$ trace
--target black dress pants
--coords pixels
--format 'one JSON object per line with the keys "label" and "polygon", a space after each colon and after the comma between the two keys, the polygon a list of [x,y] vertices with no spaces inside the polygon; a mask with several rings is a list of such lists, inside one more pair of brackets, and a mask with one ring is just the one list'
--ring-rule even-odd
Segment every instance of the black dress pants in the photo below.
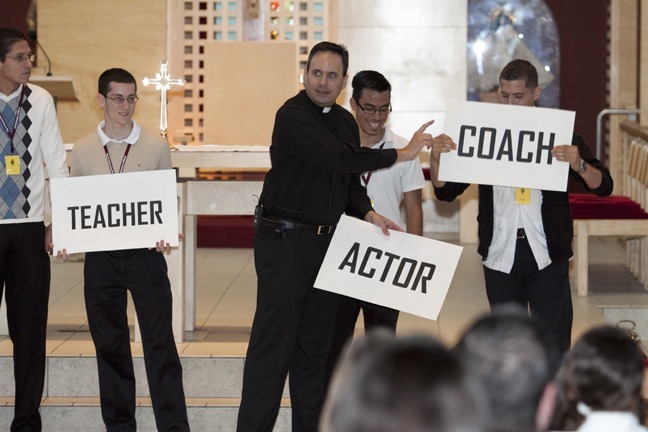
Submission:
{"label": "black dress pants", "polygon": [[300,231],[286,231],[284,238],[258,232],[255,237],[255,264],[258,278],[257,305],[244,370],[242,397],[238,418],[237,432],[271,432],[277,417],[285,381],[288,374],[292,411],[292,431],[316,431],[326,391],[325,368],[330,346],[337,295],[312,287],[329,245],[330,236],[319,236],[312,232]]}
{"label": "black dress pants", "polygon": [[4,288],[6,302],[8,327],[13,346],[15,389],[15,406],[14,417],[10,430],[14,432],[40,432],[42,427],[39,409],[44,387],[48,306],[50,287],[50,265],[49,258],[45,250],[45,228],[42,222],[32,223],[0,224],[0,299]]}
{"label": "black dress pants", "polygon": [[512,270],[509,274],[490,269],[484,266],[486,289],[489,302],[492,307],[496,305],[511,302],[519,304],[529,309],[532,316],[536,316],[543,320],[555,337],[561,352],[565,352],[569,350],[571,343],[571,334],[573,318],[573,312],[568,271],[568,261],[562,262],[555,262],[540,271],[526,238],[517,239],[514,263]]}
{"label": "black dress pants", "polygon": [[381,327],[395,333],[399,314],[398,310],[382,306],[372,303],[356,299],[351,297],[339,295],[333,335],[330,352],[327,362],[327,385],[330,383],[335,367],[340,358],[347,343],[353,338],[356,322],[361,310],[364,318],[364,327],[365,333],[375,328]]}
{"label": "black dress pants", "polygon": [[172,328],[172,298],[164,256],[155,250],[138,249],[119,251],[86,253],[84,272],[86,309],[91,333],[96,350],[97,358],[102,416],[108,432],[136,431],[135,408],[135,383],[127,315],[127,289],[131,292],[140,327],[147,378],[158,431],[189,431],[182,380],[182,369],[175,343]]}

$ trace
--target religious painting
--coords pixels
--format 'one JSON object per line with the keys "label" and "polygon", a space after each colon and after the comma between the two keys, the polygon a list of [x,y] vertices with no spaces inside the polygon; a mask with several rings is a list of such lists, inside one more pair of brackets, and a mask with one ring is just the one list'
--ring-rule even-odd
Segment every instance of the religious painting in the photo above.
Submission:
{"label": "religious painting", "polygon": [[543,0],[468,0],[468,36],[467,40],[468,100],[497,102],[497,91],[499,84],[499,73],[507,63],[514,59],[520,58],[529,61],[536,67],[539,77],[539,83],[543,90],[538,102],[538,106],[558,108],[560,100],[560,84],[559,79],[560,59],[559,37],[556,23],[552,13]]}
{"label": "religious painting", "polygon": [[259,16],[259,1],[257,0],[246,0],[245,3],[246,18],[249,19],[257,19]]}

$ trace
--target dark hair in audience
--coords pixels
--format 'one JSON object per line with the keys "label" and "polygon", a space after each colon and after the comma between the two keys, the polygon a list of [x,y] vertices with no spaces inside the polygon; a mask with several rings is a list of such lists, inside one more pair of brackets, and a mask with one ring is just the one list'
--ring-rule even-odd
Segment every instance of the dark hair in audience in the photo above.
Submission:
{"label": "dark hair in audience", "polygon": [[467,381],[462,366],[452,353],[439,342],[427,336],[413,336],[402,338],[378,331],[373,331],[363,338],[356,339],[336,370],[323,412],[320,431],[325,432],[466,432],[479,430],[474,394]]}
{"label": "dark hair in audience", "polygon": [[4,62],[6,60],[6,56],[11,50],[14,44],[22,40],[26,40],[25,36],[21,31],[9,28],[0,28],[0,62]]}
{"label": "dark hair in audience", "polygon": [[107,96],[111,89],[109,84],[112,82],[130,84],[135,84],[135,91],[137,91],[137,83],[133,75],[129,72],[123,69],[119,68],[112,68],[104,71],[100,76],[98,80],[98,92],[104,96]]}
{"label": "dark hair in audience", "polygon": [[606,325],[589,329],[574,345],[559,372],[559,391],[558,404],[554,419],[554,426],[563,430],[576,430],[586,418],[576,407],[580,402],[593,411],[610,411],[633,412],[640,420],[642,416],[642,387],[644,367],[644,358],[640,347],[621,329]]}
{"label": "dark hair in audience", "polygon": [[508,63],[500,73],[500,80],[504,79],[507,81],[524,80],[527,88],[534,90],[538,85],[538,74],[536,69],[529,61],[521,59],[515,59]]}
{"label": "dark hair in audience", "polygon": [[511,304],[493,308],[493,312],[479,319],[469,327],[454,350],[462,361],[469,375],[480,386],[487,399],[486,404],[482,411],[488,413],[483,421],[484,429],[489,432],[525,432],[536,431],[536,413],[547,384],[553,380],[560,361],[559,349],[549,330],[539,321],[530,317],[525,309]]}
{"label": "dark hair in audience", "polygon": [[352,96],[357,103],[362,95],[362,91],[366,89],[378,92],[383,92],[387,91],[391,92],[391,85],[387,79],[379,72],[371,70],[364,70],[359,72],[353,77],[352,84],[353,91]]}
{"label": "dark hair in audience", "polygon": [[330,42],[326,41],[322,41],[313,46],[310,51],[308,56],[307,63],[306,71],[309,72],[312,59],[316,53],[320,52],[329,51],[339,55],[341,57],[343,66],[343,76],[347,75],[349,64],[349,53],[347,49],[344,45]]}

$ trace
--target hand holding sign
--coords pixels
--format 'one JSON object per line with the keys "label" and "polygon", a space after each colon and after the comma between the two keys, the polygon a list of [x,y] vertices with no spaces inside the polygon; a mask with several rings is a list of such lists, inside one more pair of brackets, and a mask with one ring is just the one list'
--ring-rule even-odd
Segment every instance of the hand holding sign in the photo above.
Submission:
{"label": "hand holding sign", "polygon": [[170,254],[171,250],[171,245],[163,240],[161,240],[156,242],[156,251],[165,254]]}
{"label": "hand holding sign", "polygon": [[442,134],[434,138],[431,149],[430,158],[430,179],[434,187],[440,188],[445,185],[445,181],[439,181],[439,165],[441,154],[450,152],[456,150],[457,146],[451,137],[445,134]]}
{"label": "hand holding sign", "polygon": [[372,210],[366,214],[364,219],[368,222],[379,227],[385,235],[390,236],[389,230],[403,231],[404,230],[394,222],[378,213]]}
{"label": "hand holding sign", "polygon": [[558,145],[553,148],[552,152],[552,156],[558,160],[569,163],[571,168],[576,171],[578,171],[580,165],[581,157],[577,146],[573,145]]}
{"label": "hand holding sign", "polygon": [[[172,245],[168,242],[165,242],[163,239],[159,241],[156,241],[156,246],[155,248],[157,252],[161,252],[161,253],[169,255],[170,254],[172,249]],[[186,236],[182,233],[178,233],[178,237],[179,241],[183,241],[185,237]],[[150,250],[153,248],[147,248]]]}
{"label": "hand holding sign", "polygon": [[446,153],[456,150],[457,147],[455,143],[452,138],[445,134],[442,134],[434,138],[431,148],[430,161],[432,163],[438,163],[440,159],[440,153]]}

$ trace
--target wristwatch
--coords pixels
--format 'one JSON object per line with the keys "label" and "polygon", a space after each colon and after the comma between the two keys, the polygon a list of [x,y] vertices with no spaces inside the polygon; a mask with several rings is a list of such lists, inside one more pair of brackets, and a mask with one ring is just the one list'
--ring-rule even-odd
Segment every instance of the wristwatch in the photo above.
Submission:
{"label": "wristwatch", "polygon": [[580,173],[584,173],[586,171],[587,165],[585,161],[586,160],[581,159],[581,160],[578,171]]}

